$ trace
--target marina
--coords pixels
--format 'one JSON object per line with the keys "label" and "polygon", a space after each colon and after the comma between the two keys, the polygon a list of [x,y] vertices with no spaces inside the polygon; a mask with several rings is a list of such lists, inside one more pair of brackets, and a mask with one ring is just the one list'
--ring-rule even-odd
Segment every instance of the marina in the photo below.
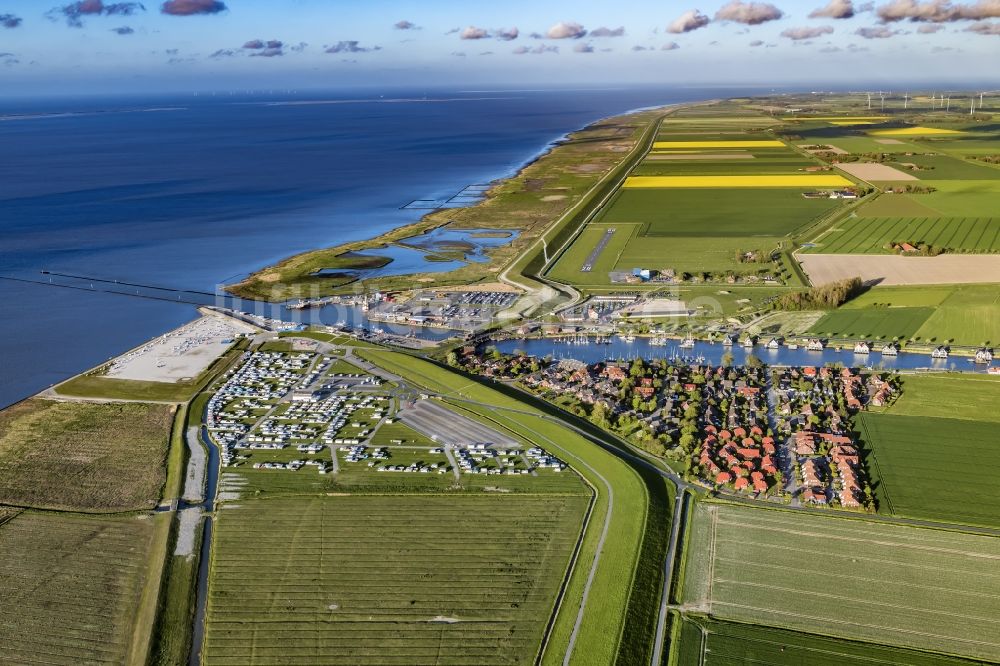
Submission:
{"label": "marina", "polygon": [[868,351],[829,347],[814,349],[781,345],[769,348],[765,345],[746,346],[742,344],[728,345],[723,342],[713,342],[630,336],[616,336],[608,338],[590,338],[580,335],[564,338],[509,339],[495,343],[496,348],[502,353],[512,353],[516,350],[535,357],[551,356],[556,359],[571,359],[589,363],[640,358],[676,358],[685,362],[716,365],[722,364],[724,355],[731,354],[733,365],[746,365],[752,356],[769,365],[784,366],[822,366],[830,364],[840,364],[846,367],[866,367],[896,370],[931,370],[987,373],[991,364],[984,361],[977,362],[976,357],[944,356],[903,351],[892,354],[882,354],[879,345]]}

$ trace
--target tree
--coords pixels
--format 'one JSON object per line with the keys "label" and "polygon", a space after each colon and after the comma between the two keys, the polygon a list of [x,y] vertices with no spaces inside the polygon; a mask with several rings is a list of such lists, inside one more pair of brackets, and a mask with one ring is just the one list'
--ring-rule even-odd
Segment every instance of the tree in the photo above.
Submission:
{"label": "tree", "polygon": [[447,354],[446,359],[446,363],[450,366],[457,366],[458,362],[458,354],[454,351],[452,351]]}
{"label": "tree", "polygon": [[731,352],[727,351],[722,355],[721,360],[722,365],[727,368],[732,366],[734,362],[734,357]]}
{"label": "tree", "polygon": [[753,368],[759,368],[764,365],[762,361],[754,355],[751,354],[746,357],[746,363],[748,367]]}
{"label": "tree", "polygon": [[590,416],[590,420],[597,426],[603,429],[607,429],[609,426],[607,415],[607,409],[603,402],[596,402],[593,406]]}

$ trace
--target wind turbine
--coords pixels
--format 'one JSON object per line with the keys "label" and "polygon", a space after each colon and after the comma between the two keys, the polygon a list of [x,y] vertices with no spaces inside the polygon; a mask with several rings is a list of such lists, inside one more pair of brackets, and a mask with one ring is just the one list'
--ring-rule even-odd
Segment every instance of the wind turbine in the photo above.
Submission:
{"label": "wind turbine", "polygon": [[946,111],[950,111],[950,94],[947,98],[947,102]]}
{"label": "wind turbine", "polygon": [[984,93],[982,92],[980,92],[980,97],[979,108],[982,109],[983,105],[983,97]]}
{"label": "wind turbine", "polygon": [[908,101],[910,97],[909,97],[908,93],[904,93],[904,110],[908,108]]}
{"label": "wind turbine", "polygon": [[880,92],[881,108],[881,112],[884,112],[885,100],[885,95]]}
{"label": "wind turbine", "polygon": [[871,93],[869,92],[867,93],[868,103],[868,109],[871,110]]}
{"label": "wind turbine", "polygon": [[971,96],[970,101],[970,116],[975,114],[975,98]]}

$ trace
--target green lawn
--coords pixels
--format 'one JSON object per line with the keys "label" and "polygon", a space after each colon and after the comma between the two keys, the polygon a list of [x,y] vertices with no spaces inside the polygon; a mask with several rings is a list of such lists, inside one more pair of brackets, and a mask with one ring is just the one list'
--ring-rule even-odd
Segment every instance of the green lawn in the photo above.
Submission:
{"label": "green lawn", "polygon": [[205,664],[350,664],[533,664],[581,526],[590,497],[583,493],[570,496],[358,496],[248,502],[222,512],[218,519],[212,563],[205,655]]}
{"label": "green lawn", "polygon": [[869,338],[881,340],[891,340],[895,338],[906,340],[912,338],[934,311],[928,307],[893,307],[888,308],[842,309],[827,313],[809,330],[811,334],[822,336],[856,338]]}
{"label": "green lawn", "polygon": [[916,375],[904,375],[901,394],[886,411],[891,414],[902,416],[939,417],[1000,423],[1000,410],[995,409],[1000,402],[1000,379],[986,375],[977,375],[950,373],[935,373]]}
{"label": "green lawn", "polygon": [[0,503],[47,508],[105,512],[150,509],[159,501],[166,477],[165,463],[170,441],[174,406],[134,403],[68,403],[33,398],[0,412]]}
{"label": "green lawn", "polygon": [[[881,512],[917,518],[1000,527],[1000,519],[995,508],[993,487],[984,483],[976,467],[1000,454],[1000,441],[996,437],[996,426],[992,423],[959,419],[865,413],[858,418],[857,426],[869,455],[867,461]],[[940,396],[945,402],[949,396]]]}
{"label": "green lawn", "polygon": [[698,502],[693,527],[696,537],[688,547],[704,546],[689,553],[710,553],[709,557],[688,557],[684,601],[718,619],[766,625],[835,637],[993,661],[1000,659],[1000,634],[992,628],[1000,621],[1000,598],[992,592],[991,572],[983,563],[1000,559],[1000,540],[993,537],[832,516],[827,514]]}
{"label": "green lawn", "polygon": [[1000,218],[924,218],[902,217],[877,218],[865,217],[851,217],[839,222],[815,241],[816,248],[806,248],[806,252],[821,253],[872,254],[897,253],[891,245],[904,242],[926,243],[949,251],[1000,252]]}
{"label": "green lawn", "polygon": [[[774,666],[904,666],[972,666],[970,661],[927,653],[761,626],[699,618],[683,618],[679,644],[673,648],[677,655],[676,666],[702,663],[706,666],[744,666],[751,664]],[[703,631],[705,635],[704,648],[701,641]]]}
{"label": "green lawn", "polygon": [[133,645],[133,633],[140,608],[154,534],[154,520],[148,517],[111,518],[26,511],[0,526],[0,632],[0,663],[26,665],[55,665],[144,663]]}

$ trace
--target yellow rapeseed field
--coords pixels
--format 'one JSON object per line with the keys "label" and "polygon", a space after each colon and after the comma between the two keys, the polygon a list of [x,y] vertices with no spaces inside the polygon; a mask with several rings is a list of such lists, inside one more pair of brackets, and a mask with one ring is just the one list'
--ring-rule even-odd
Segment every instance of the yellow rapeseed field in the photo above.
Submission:
{"label": "yellow rapeseed field", "polygon": [[887,120],[889,116],[830,116],[818,117],[798,117],[788,118],[785,120],[798,121],[814,121],[835,122],[882,121]]}
{"label": "yellow rapeseed field", "polygon": [[828,123],[837,126],[871,125],[876,123],[876,121],[868,120],[829,120]]}
{"label": "yellow rapeseed field", "polygon": [[784,148],[785,144],[777,140],[740,140],[724,141],[658,141],[653,144],[653,148],[657,150],[676,149],[689,149],[708,148],[712,149],[729,148]]}
{"label": "yellow rapeseed field", "polygon": [[623,186],[625,188],[748,188],[793,187],[807,188],[822,187],[842,187],[854,185],[850,180],[835,174],[790,174],[788,175],[748,175],[728,176],[724,175],[694,176],[634,176],[627,178]]}
{"label": "yellow rapeseed field", "polygon": [[870,132],[870,134],[877,136],[910,136],[933,135],[943,135],[962,134],[962,131],[939,128],[919,127],[906,127],[908,128],[889,129]]}

